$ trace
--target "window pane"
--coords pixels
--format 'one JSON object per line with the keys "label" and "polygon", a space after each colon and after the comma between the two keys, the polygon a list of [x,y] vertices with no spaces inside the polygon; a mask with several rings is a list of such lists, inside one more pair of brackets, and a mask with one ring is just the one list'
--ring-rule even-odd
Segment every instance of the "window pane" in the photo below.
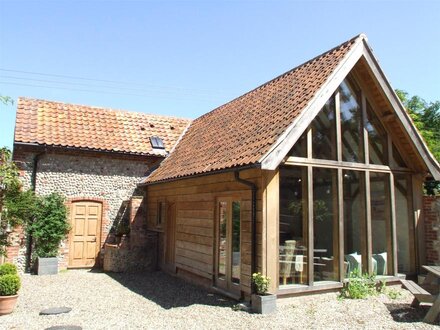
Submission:
{"label": "window pane", "polygon": [[371,226],[372,232],[372,254],[373,272],[379,275],[393,275],[392,258],[392,240],[390,209],[389,184],[389,175],[386,173],[370,173]]}
{"label": "window pane", "polygon": [[307,167],[290,167],[280,167],[280,209],[279,240],[280,244],[279,251],[279,263],[280,285],[293,284],[308,284],[306,259],[307,253]]}
{"label": "window pane", "polygon": [[307,130],[306,130],[295,144],[289,153],[288,156],[299,157],[307,158]]}
{"label": "window pane", "polygon": [[226,277],[226,269],[227,247],[227,216],[228,218],[227,202],[219,202],[219,240],[218,263],[218,277],[225,279]]}
{"label": "window pane", "polygon": [[377,117],[373,111],[369,103],[367,101],[367,117],[366,128],[368,132],[369,158],[369,163],[374,164],[384,165],[388,164],[388,160],[387,135],[385,130]]}
{"label": "window pane", "polygon": [[351,272],[355,272],[366,271],[366,229],[365,184],[365,176],[364,172],[352,171],[347,171],[343,170],[344,220],[344,274],[347,278]]}
{"label": "window pane", "polygon": [[356,92],[349,82],[346,79],[340,86],[339,90],[340,94],[341,131],[342,139],[342,155],[343,161],[354,162],[364,162],[363,148],[362,146],[363,142],[362,131],[363,133],[362,114],[360,104],[360,97],[358,92]]}
{"label": "window pane", "polygon": [[332,96],[327,102],[323,108],[317,116],[313,121],[311,125],[312,129],[312,152],[313,158],[320,159],[336,160],[336,129],[335,110],[335,106],[334,97]]}
{"label": "window pane", "polygon": [[337,178],[337,170],[333,169],[318,168],[314,168],[313,173],[313,202],[314,208],[313,212],[314,236],[314,281],[339,281],[338,258],[338,201]]}
{"label": "window pane", "polygon": [[234,201],[232,204],[232,282],[238,284],[240,283],[240,258],[241,260],[240,251],[240,202]]}
{"label": "window pane", "polygon": [[393,143],[392,148],[392,154],[394,166],[400,167],[404,167],[406,168],[407,166],[402,157],[397,149]]}
{"label": "window pane", "polygon": [[411,219],[412,210],[411,205],[412,202],[409,187],[409,181],[411,177],[403,174],[394,175],[395,195],[396,221],[397,247],[398,269],[398,273],[410,273],[415,271],[415,266],[412,261],[415,260],[414,252],[415,250],[414,243],[414,228]]}

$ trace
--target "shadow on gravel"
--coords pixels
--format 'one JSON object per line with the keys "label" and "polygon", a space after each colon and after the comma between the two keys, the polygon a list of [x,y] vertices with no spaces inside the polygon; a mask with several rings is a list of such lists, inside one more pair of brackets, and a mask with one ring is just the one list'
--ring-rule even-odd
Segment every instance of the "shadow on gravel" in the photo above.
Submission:
{"label": "shadow on gravel", "polygon": [[184,307],[196,304],[231,308],[236,302],[224,297],[207,291],[202,288],[191,284],[180,279],[158,271],[149,273],[105,273],[128,289],[154,302],[163,308],[168,309],[179,307]]}
{"label": "shadow on gravel", "polygon": [[423,319],[431,306],[420,306],[416,308],[412,307],[408,304],[385,304],[391,315],[396,322],[410,323],[419,322],[423,322]]}

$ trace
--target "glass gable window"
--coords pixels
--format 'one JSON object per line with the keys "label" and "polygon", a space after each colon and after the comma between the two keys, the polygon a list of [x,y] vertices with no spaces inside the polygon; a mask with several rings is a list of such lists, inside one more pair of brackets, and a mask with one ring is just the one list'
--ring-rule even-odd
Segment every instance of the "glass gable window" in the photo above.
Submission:
{"label": "glass gable window", "polygon": [[383,165],[388,164],[388,159],[387,155],[388,151],[387,144],[387,135],[385,130],[375,114],[372,109],[369,103],[367,101],[367,117],[366,128],[368,132],[369,161],[372,164],[378,164]]}
{"label": "glass gable window", "polygon": [[312,152],[313,158],[320,159],[336,160],[336,122],[335,107],[334,96],[327,101],[327,102],[323,108],[313,121],[311,125],[312,131]]}
{"label": "glass gable window", "polygon": [[288,156],[298,157],[307,158],[307,130],[306,130],[295,144],[288,154]]}
{"label": "glass gable window", "polygon": [[360,105],[360,93],[354,89],[353,85],[347,80],[341,84],[339,89],[340,103],[341,136],[342,144],[342,160],[349,162],[364,162],[363,147],[363,134],[362,113]]}

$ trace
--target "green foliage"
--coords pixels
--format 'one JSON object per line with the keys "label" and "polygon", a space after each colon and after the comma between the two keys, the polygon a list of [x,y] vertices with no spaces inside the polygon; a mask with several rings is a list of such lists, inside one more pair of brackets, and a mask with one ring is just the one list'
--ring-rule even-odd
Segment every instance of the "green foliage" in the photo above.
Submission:
{"label": "green foliage", "polygon": [[33,237],[35,241],[35,252],[38,257],[53,257],[57,256],[60,243],[66,236],[70,228],[67,218],[67,209],[64,203],[64,198],[60,195],[56,193],[53,193],[44,197],[38,197],[37,202],[37,209],[35,212],[35,217],[32,222],[27,225],[27,230]]}
{"label": "green foliage", "polygon": [[0,296],[9,296],[16,295],[21,286],[21,284],[20,277],[16,274],[8,274],[6,275],[0,276]]}
{"label": "green foliage", "polygon": [[[375,276],[366,274],[362,275],[355,273],[351,273],[348,281],[342,289],[340,297],[342,298],[357,299],[364,299],[370,296],[376,295],[378,292]],[[380,291],[380,285],[379,288]]]}
{"label": "green foliage", "polygon": [[9,263],[5,263],[5,264],[0,265],[0,276],[6,275],[9,274],[17,274],[17,267],[13,264]]}
{"label": "green foliage", "polygon": [[386,290],[386,292],[385,292],[388,297],[393,300],[399,299],[402,295],[401,292],[395,289],[388,289],[390,290]]}
{"label": "green foliage", "polygon": [[6,105],[9,104],[13,105],[14,102],[12,98],[8,96],[4,96],[0,95],[0,104]]}
{"label": "green foliage", "polygon": [[[424,99],[416,95],[411,97],[407,92],[400,90],[396,90],[396,93],[406,108],[415,125],[425,141],[428,147],[436,159],[440,162],[440,101],[430,102],[425,101]],[[440,182],[432,181],[425,185],[425,190],[428,195],[440,194]]]}
{"label": "green foliage", "polygon": [[265,276],[258,272],[259,273],[256,273],[252,274],[252,282],[254,283],[257,293],[258,294],[263,295],[267,293],[270,283],[270,278],[266,276]]}

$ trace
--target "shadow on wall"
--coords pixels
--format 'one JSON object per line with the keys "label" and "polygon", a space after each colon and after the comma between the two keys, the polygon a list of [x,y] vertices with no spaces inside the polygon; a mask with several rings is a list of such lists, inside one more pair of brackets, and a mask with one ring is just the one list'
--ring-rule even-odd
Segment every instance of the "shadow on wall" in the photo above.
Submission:
{"label": "shadow on wall", "polygon": [[157,304],[166,309],[190,306],[196,304],[231,308],[236,302],[216,294],[211,293],[200,287],[196,286],[176,277],[174,277],[159,271],[154,272],[130,273],[107,273],[107,275],[128,289]]}

